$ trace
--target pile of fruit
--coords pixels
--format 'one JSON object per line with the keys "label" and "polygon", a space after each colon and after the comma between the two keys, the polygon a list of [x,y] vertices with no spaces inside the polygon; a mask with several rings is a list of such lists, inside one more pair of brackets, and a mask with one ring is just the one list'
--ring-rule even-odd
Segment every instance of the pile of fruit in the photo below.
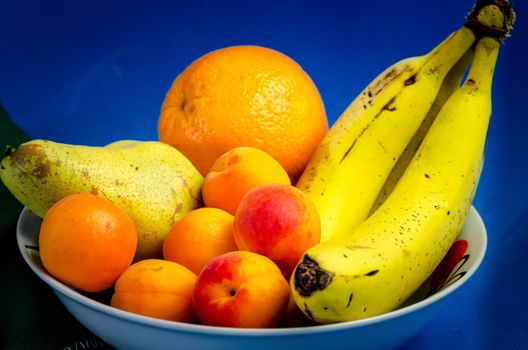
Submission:
{"label": "pile of fruit", "polygon": [[159,141],[120,141],[101,147],[62,144],[46,140],[33,140],[17,147],[8,147],[0,168],[1,180],[19,201],[42,219],[39,237],[39,253],[46,271],[62,282],[87,294],[111,290],[110,305],[126,311],[169,320],[232,327],[270,327],[339,322],[378,315],[397,308],[433,273],[458,235],[473,200],[482,166],[491,107],[492,77],[501,41],[508,36],[515,16],[507,0],[478,0],[464,24],[427,54],[399,61],[375,78],[348,107],[329,130],[321,97],[311,79],[292,59],[276,51],[256,46],[235,46],[211,52],[193,62],[175,80],[164,101],[158,123]]}

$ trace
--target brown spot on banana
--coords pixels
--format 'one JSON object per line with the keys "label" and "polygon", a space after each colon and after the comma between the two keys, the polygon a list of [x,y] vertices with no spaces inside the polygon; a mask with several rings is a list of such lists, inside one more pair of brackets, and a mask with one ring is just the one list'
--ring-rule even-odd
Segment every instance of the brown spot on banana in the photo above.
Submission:
{"label": "brown spot on banana", "polygon": [[373,249],[373,248],[369,246],[353,245],[345,245],[345,249],[346,248],[350,250],[365,249]]}
{"label": "brown spot on banana", "polygon": [[352,301],[353,297],[353,293],[350,293],[348,299],[346,307],[347,308],[349,307]]}
{"label": "brown spot on banana", "polygon": [[388,153],[387,150],[382,142],[383,141],[377,140],[377,143],[380,145],[381,149],[385,152],[383,153]]}
{"label": "brown spot on banana", "polygon": [[357,142],[364,134],[369,128],[374,121],[380,116],[382,112],[386,110],[391,111],[395,111],[397,107],[392,107],[392,105],[396,100],[396,96],[393,96],[380,110],[373,118],[371,122],[364,127],[345,152],[339,162],[340,163],[342,163],[346,158]]}
{"label": "brown spot on banana", "polygon": [[416,78],[417,74],[415,74],[413,75],[407,79],[405,80],[404,85],[404,86],[408,86],[414,84],[416,82]]}
{"label": "brown spot on banana", "polygon": [[389,70],[382,78],[374,83],[375,84],[370,87],[373,91],[375,91],[374,95],[376,95],[380,93],[389,83],[395,80],[401,76],[403,74],[412,70],[412,68],[411,67],[406,65],[404,68],[399,71],[395,68],[394,67]]}
{"label": "brown spot on banana", "polygon": [[313,315],[311,311],[308,307],[308,306],[305,302],[304,307],[304,311],[307,317],[311,319],[312,320],[314,320]]}

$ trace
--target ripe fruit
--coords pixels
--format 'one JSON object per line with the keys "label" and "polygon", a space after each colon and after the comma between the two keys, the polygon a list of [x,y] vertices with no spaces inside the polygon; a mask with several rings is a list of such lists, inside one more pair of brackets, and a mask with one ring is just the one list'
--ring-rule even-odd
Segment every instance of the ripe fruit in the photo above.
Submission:
{"label": "ripe fruit", "polygon": [[251,252],[235,251],[218,256],[208,263],[198,276],[193,296],[193,303],[201,324],[230,327],[257,328],[272,327],[277,325],[287,310],[290,296],[288,283],[275,264],[266,257]]}
{"label": "ripe fruit", "polygon": [[74,194],[66,197],[51,207],[44,217],[40,230],[39,241],[40,256],[44,266],[51,275],[68,285],[87,292],[99,292],[112,286],[120,275],[131,263],[134,256],[137,244],[137,235],[133,222],[124,211],[107,200],[92,194]]}
{"label": "ripe fruit", "polygon": [[313,152],[329,129],[322,100],[316,87],[308,75],[295,61],[283,54],[271,49],[255,46],[233,46],[213,51],[199,58],[190,65],[176,78],[166,96],[158,123],[159,140],[174,146],[189,158],[204,176],[220,155],[237,146],[250,146],[262,149],[280,162],[294,181],[301,173]]}
{"label": "ripe fruit", "polygon": [[239,249],[246,250],[265,255],[277,264],[285,276],[289,277],[295,266],[305,251],[312,246],[318,243],[320,239],[320,221],[316,208],[307,195],[300,190],[290,185],[264,185],[255,188],[247,193],[243,199],[235,216],[234,229],[234,238]]}
{"label": "ripe fruit", "polygon": [[258,185],[271,184],[291,184],[290,179],[287,173],[281,165],[275,159],[265,152],[255,148],[249,147],[237,147],[221,155],[214,163],[209,172],[205,177],[202,192],[203,199],[206,206],[223,209],[234,215],[239,204],[242,199],[247,192]]}
{"label": "ripe fruit", "polygon": [[200,194],[203,178],[189,160],[173,147],[160,142],[123,140],[114,142],[103,147],[65,144],[44,140],[32,140],[21,145],[17,148],[9,147],[0,165],[0,176],[5,185],[18,200],[41,218],[53,204],[68,195],[79,193],[90,193],[102,196],[121,208],[131,217],[137,230],[138,244],[135,257],[136,261],[148,258],[161,258],[163,240],[173,223],[186,213],[198,207],[201,201]]}
{"label": "ripe fruit", "polygon": [[190,212],[174,224],[164,240],[163,249],[164,259],[176,262],[188,268],[196,274],[198,274],[206,263],[215,257],[227,252],[237,250],[233,235],[233,216],[225,211],[215,208],[201,208]]}
{"label": "ripe fruit", "polygon": [[366,219],[380,191],[398,159],[421,124],[435,99],[448,72],[470,48],[476,37],[469,28],[462,26],[459,30],[445,38],[441,43],[424,55],[407,58],[392,65],[374,79],[353,101],[336,121],[327,135],[312,157],[296,186],[307,193],[318,209],[322,224],[321,241],[336,239],[346,236],[351,230]]}
{"label": "ripe fruit", "polygon": [[329,323],[353,320],[379,315],[397,308],[424,283],[442,260],[459,233],[472,203],[481,172],[491,111],[491,97],[492,79],[500,45],[500,41],[490,37],[481,37],[477,43],[470,69],[462,86],[450,96],[439,112],[412,160],[387,199],[374,213],[346,236],[324,242],[307,250],[291,281],[292,293],[298,306],[311,318],[318,323]]}
{"label": "ripe fruit", "polygon": [[118,279],[115,286],[115,291],[111,299],[111,306],[127,311],[147,316],[174,321],[191,322],[195,320],[195,315],[192,303],[192,295],[197,276],[186,268],[176,263],[159,259],[147,259],[136,263],[129,267]]}

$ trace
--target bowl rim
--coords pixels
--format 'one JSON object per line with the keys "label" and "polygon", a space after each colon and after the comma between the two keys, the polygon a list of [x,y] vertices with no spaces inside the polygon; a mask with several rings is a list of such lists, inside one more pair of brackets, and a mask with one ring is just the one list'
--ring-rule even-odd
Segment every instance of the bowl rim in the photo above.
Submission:
{"label": "bowl rim", "polygon": [[487,248],[487,231],[481,216],[474,206],[471,205],[466,221],[471,218],[474,225],[477,225],[482,239],[482,249],[475,252],[472,256],[473,263],[464,276],[448,286],[423,300],[383,314],[362,319],[336,323],[307,326],[272,328],[238,328],[213,326],[164,320],[120,310],[90,298],[83,294],[55,279],[39,266],[34,263],[28,253],[24,239],[24,234],[21,229],[23,221],[28,219],[39,220],[41,219],[31,212],[27,207],[23,207],[17,223],[16,234],[18,247],[25,261],[34,273],[53,289],[54,293],[59,293],[75,302],[104,313],[109,316],[150,327],[182,332],[229,336],[263,336],[267,335],[280,336],[305,335],[365,327],[375,323],[381,322],[401,317],[428,306],[434,304],[453,292],[465,283],[478,269],[484,258]]}

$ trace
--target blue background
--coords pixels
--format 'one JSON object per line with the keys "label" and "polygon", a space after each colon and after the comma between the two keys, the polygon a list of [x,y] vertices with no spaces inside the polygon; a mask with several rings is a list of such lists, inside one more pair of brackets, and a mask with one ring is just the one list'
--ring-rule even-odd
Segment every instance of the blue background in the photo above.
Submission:
{"label": "blue background", "polygon": [[[281,51],[296,60],[313,79],[322,95],[330,125],[359,92],[381,71],[399,59],[425,53],[462,24],[473,2],[469,0],[421,1],[215,1],[2,1],[0,5],[0,100],[15,122],[32,137],[78,144],[101,145],[120,139],[157,139],[157,120],[164,97],[174,78],[195,59],[209,51],[231,45],[248,44],[265,46]],[[446,307],[418,334],[402,348],[451,349],[494,349],[528,348],[527,248],[528,218],[526,175],[528,164],[526,108],[528,76],[527,26],[528,8],[525,1],[519,0],[513,3],[519,17],[511,36],[502,47],[497,65],[493,91],[493,111],[485,166],[474,203],[487,225],[489,237],[488,251],[481,268],[463,288],[451,295]]]}

